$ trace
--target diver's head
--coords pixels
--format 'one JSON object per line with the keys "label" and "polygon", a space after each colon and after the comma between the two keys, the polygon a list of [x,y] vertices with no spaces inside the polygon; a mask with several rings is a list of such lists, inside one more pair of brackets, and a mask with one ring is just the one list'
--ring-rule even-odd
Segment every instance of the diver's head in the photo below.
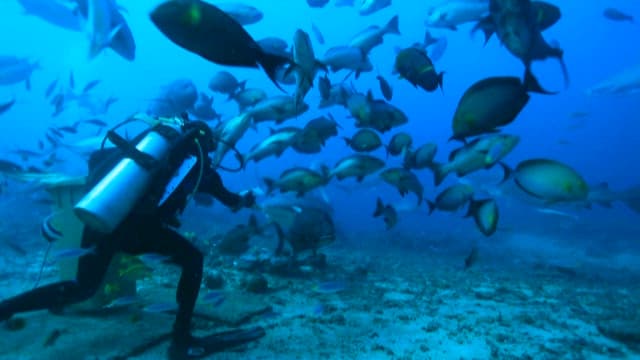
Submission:
{"label": "diver's head", "polygon": [[205,122],[198,120],[186,120],[184,124],[184,129],[185,133],[192,132],[194,137],[198,142],[201,147],[203,152],[208,153],[216,150],[217,144],[212,130]]}

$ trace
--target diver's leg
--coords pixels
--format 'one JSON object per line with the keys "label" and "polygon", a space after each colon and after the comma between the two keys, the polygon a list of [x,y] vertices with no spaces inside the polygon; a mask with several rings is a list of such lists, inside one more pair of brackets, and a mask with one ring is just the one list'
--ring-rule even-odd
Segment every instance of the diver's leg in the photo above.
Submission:
{"label": "diver's leg", "polygon": [[5,320],[17,313],[47,309],[58,309],[66,305],[79,302],[90,298],[97,290],[100,285],[115,251],[115,244],[100,234],[86,227],[83,232],[82,248],[96,247],[93,251],[79,258],[77,276],[76,280],[59,282],[39,287],[9,299],[0,302],[0,321]]}
{"label": "diver's leg", "polygon": [[155,253],[172,257],[171,261],[181,267],[182,271],[177,290],[176,299],[179,307],[174,326],[174,336],[189,341],[191,319],[199,291],[203,272],[203,255],[191,242],[173,230],[161,226],[155,225],[144,228],[138,232],[138,240],[124,244],[123,251],[134,254]]}
{"label": "diver's leg", "polygon": [[176,297],[179,307],[173,329],[173,339],[169,351],[169,356],[172,360],[197,358],[254,341],[264,336],[266,332],[260,327],[243,330],[237,330],[219,333],[200,338],[192,337],[190,329],[191,321],[201,282],[203,270],[203,255],[190,241],[171,229],[159,226],[145,227],[139,234],[137,241],[127,243],[122,250],[134,254],[152,252],[164,255],[171,256],[172,261],[182,268],[182,272],[177,291]]}

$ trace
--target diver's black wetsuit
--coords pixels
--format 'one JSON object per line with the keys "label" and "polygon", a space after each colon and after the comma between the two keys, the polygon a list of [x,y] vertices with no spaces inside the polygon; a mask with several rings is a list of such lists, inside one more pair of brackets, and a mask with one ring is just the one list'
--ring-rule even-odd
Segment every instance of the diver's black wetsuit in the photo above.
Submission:
{"label": "diver's black wetsuit", "polygon": [[[219,175],[211,166],[211,162],[207,154],[213,147],[212,134],[209,130],[204,136],[204,131],[187,131],[188,136],[177,139],[169,158],[159,169],[149,190],[138,203],[132,212],[112,233],[102,234],[85,225],[82,238],[82,248],[96,247],[94,251],[79,258],[76,281],[64,281],[40,287],[4,301],[0,302],[0,321],[5,320],[14,314],[29,311],[45,309],[56,309],[88,299],[98,290],[112,258],[118,252],[136,255],[146,253],[156,253],[172,257],[171,261],[183,268],[176,295],[179,307],[174,326],[174,342],[189,342],[191,318],[200,287],[203,270],[203,255],[193,244],[169,227],[178,225],[176,217],[184,208],[199,179],[198,191],[210,194],[234,210],[254,205],[255,200],[251,192],[244,197],[226,190]],[[89,163],[88,189],[92,187],[123,157],[120,150],[111,149],[110,154],[94,153]],[[169,180],[185,159],[190,156],[198,156],[198,161],[179,186],[161,206],[156,206]],[[200,122],[191,122],[190,129],[208,125]],[[200,154],[204,154],[203,171],[200,171]],[[201,147],[196,146],[196,136]]]}

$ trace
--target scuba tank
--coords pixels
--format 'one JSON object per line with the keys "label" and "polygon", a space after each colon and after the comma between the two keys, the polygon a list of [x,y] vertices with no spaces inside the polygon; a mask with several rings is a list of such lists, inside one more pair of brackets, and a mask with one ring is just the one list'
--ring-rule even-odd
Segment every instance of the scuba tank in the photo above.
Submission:
{"label": "scuba tank", "polygon": [[173,140],[179,137],[182,133],[183,122],[177,121],[172,123],[166,122],[152,129],[134,146],[111,130],[108,135],[109,139],[124,152],[124,158],[117,163],[74,207],[75,214],[86,226],[103,233],[111,233],[121,223],[148,189],[158,162],[166,157],[172,148]]}

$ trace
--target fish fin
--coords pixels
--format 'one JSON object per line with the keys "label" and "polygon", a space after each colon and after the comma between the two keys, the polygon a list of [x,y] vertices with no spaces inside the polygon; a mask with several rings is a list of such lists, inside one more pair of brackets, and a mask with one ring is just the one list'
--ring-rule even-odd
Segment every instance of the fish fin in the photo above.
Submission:
{"label": "fish fin", "polygon": [[284,249],[285,235],[283,231],[283,230],[279,224],[274,222],[273,225],[275,227],[277,236],[278,238],[278,242],[277,246],[275,250],[275,255],[279,256],[280,255],[281,255]]}
{"label": "fish fin", "polygon": [[502,167],[503,171],[503,177],[501,181],[500,180],[499,185],[504,183],[510,179],[513,175],[513,169],[503,162],[499,162],[498,164]]}
{"label": "fish fin", "polygon": [[266,190],[266,194],[268,194],[272,193],[275,187],[275,180],[265,177],[263,180],[267,188]]}
{"label": "fish fin", "polygon": [[394,17],[390,19],[388,23],[385,26],[385,33],[395,34],[400,35],[399,26],[399,17],[400,16],[396,15]]}
{"label": "fish fin", "polygon": [[261,66],[269,78],[274,84],[278,89],[285,93],[287,92],[278,84],[277,79],[277,69],[281,66],[286,65],[290,65],[285,72],[285,76],[294,68],[298,66],[287,58],[283,56],[269,53],[262,51],[258,61]]}
{"label": "fish fin", "polygon": [[434,175],[434,185],[439,186],[444,180],[449,173],[449,172],[444,169],[444,165],[442,164],[436,163],[434,162],[430,167]]}
{"label": "fish fin", "polygon": [[246,156],[241,154],[242,153],[236,152],[235,155],[236,158],[240,164],[240,168],[244,169],[246,166],[246,160],[245,162]]}
{"label": "fish fin", "polygon": [[435,203],[429,200],[426,201],[429,210],[428,214],[431,215],[434,211],[436,207]]}
{"label": "fish fin", "polygon": [[551,92],[542,88],[537,78],[532,74],[530,66],[527,66],[525,71],[524,78],[524,87],[527,92],[533,92],[542,94],[546,94],[550,95],[557,94],[557,92]]}
{"label": "fish fin", "polygon": [[238,87],[236,91],[243,91],[245,90],[248,79],[246,79],[238,83]]}
{"label": "fish fin", "polygon": [[495,26],[491,18],[491,16],[487,16],[479,21],[473,28],[471,32],[472,35],[479,30],[482,30],[483,33],[485,38],[484,45],[486,46],[492,36],[495,32]]}
{"label": "fish fin", "polygon": [[443,75],[446,73],[443,71],[438,74],[438,78],[437,83],[438,81],[438,85],[440,88],[442,92],[443,90]]}
{"label": "fish fin", "polygon": [[383,214],[384,208],[385,208],[383,203],[380,197],[378,197],[376,201],[376,207],[373,214],[373,217],[377,217]]}

